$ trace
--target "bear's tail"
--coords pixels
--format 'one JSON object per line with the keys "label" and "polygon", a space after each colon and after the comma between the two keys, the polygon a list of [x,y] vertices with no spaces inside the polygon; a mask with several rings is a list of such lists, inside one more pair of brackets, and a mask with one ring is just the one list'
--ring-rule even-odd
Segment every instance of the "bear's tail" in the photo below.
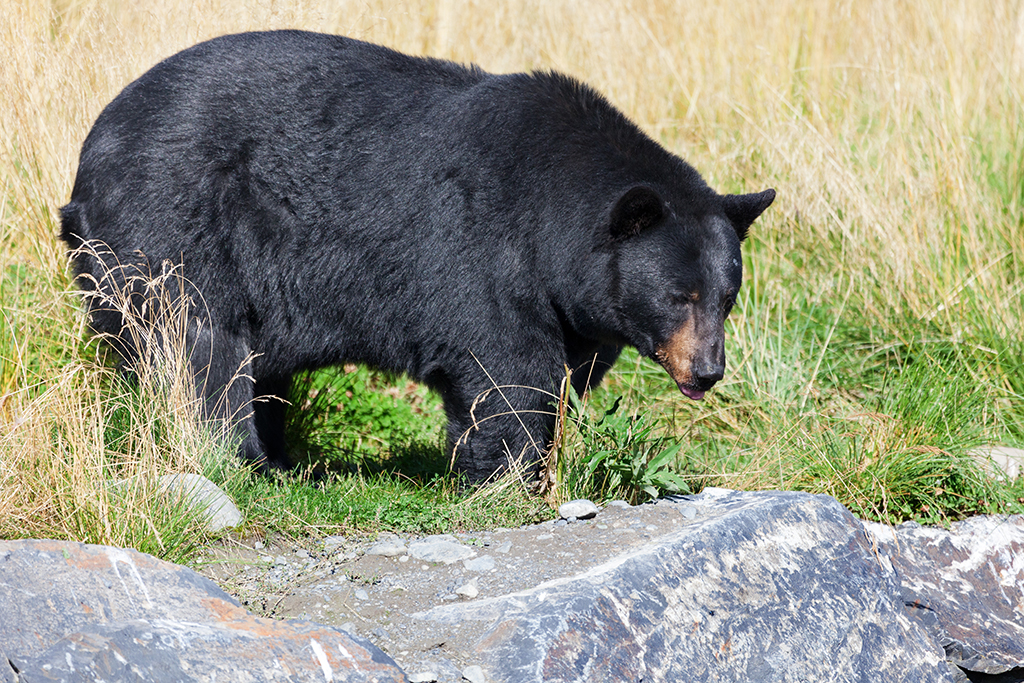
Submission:
{"label": "bear's tail", "polygon": [[73,252],[81,248],[84,242],[90,238],[87,219],[86,220],[80,204],[73,200],[60,209],[61,219],[61,239],[68,245],[69,251]]}
{"label": "bear's tail", "polygon": [[61,219],[61,239],[68,245],[68,254],[71,260],[73,272],[80,287],[87,291],[95,288],[80,276],[90,274],[96,279],[93,285],[104,276],[105,269],[100,261],[100,250],[91,229],[83,205],[73,199],[60,209]]}

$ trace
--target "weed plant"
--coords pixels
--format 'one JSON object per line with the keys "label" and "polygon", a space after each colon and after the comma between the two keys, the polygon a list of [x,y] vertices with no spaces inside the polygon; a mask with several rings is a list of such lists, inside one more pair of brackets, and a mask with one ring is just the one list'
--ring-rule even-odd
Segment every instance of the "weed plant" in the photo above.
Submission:
{"label": "weed plant", "polygon": [[[515,0],[484,4],[458,1],[164,0],[141,4],[105,0],[0,2],[0,537],[46,536],[140,547],[166,557],[185,558],[206,540],[186,511],[163,499],[152,482],[165,472],[205,472],[235,495],[249,521],[243,532],[327,533],[387,529],[426,531],[521,523],[549,513],[515,475],[467,495],[450,473],[440,441],[444,415],[436,398],[402,378],[347,367],[297,378],[289,418],[301,465],[292,475],[257,477],[233,464],[216,426],[204,425],[183,380],[161,363],[125,382],[88,333],[58,236],[58,207],[68,199],[82,140],[104,104],[156,61],[205,38],[245,29],[302,28],[340,33],[417,53],[476,63],[493,72],[560,69],[592,83],[664,145],[692,162],[714,187],[735,192],[775,187],[780,196],[744,244],[745,285],[727,327],[728,376],[699,404],[682,398],[659,367],[627,351],[599,390],[552,405],[563,417],[548,502],[581,495],[642,500],[660,491],[694,492],[705,486],[796,489],[833,495],[857,513],[875,519],[944,522],[977,512],[1020,512],[1024,490],[979,466],[969,451],[984,444],[1024,446],[1024,9],[1009,0],[980,3],[837,3],[824,0],[680,3],[667,0]],[[127,488],[110,488],[112,479],[137,482]]]}

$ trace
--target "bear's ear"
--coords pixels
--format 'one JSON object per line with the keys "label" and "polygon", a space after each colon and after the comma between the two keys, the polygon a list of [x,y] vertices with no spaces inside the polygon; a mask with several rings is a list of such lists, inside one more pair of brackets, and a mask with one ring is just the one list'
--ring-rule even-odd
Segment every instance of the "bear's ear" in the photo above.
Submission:
{"label": "bear's ear", "polygon": [[739,195],[722,195],[723,208],[726,215],[732,223],[741,241],[746,238],[749,227],[758,216],[771,205],[775,198],[776,194],[774,189],[769,189],[759,193]]}
{"label": "bear's ear", "polygon": [[610,214],[609,231],[613,238],[629,238],[641,233],[658,223],[664,216],[663,202],[660,196],[648,187],[640,186],[635,186],[624,193],[616,203]]}

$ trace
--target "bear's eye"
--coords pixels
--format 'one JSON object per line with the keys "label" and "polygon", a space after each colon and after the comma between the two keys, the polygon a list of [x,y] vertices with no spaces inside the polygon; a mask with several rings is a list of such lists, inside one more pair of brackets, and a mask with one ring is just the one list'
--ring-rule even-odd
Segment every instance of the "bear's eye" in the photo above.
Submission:
{"label": "bear's eye", "polygon": [[671,296],[672,303],[678,305],[697,303],[700,298],[699,293],[695,292],[687,292],[685,293],[676,293]]}

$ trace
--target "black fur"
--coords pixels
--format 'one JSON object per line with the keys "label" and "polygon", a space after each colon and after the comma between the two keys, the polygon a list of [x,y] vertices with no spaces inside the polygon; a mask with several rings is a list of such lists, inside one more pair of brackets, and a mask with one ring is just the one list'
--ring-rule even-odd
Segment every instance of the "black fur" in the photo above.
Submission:
{"label": "black fur", "polygon": [[[693,381],[676,378],[682,389],[702,393],[722,374],[722,323],[741,280],[739,243],[751,221],[770,204],[775,192],[723,198],[708,187],[694,169],[656,144],[591,88],[558,73],[495,75],[443,61],[407,56],[382,47],[331,35],[283,31],[226,36],[197,45],[160,63],[125,89],[101,114],[84,144],[70,204],[63,208],[63,239],[75,250],[86,240],[111,252],[111,260],[149,272],[174,263],[202,297],[188,340],[209,414],[236,423],[245,458],[286,465],[282,403],[253,398],[284,395],[294,371],[349,361],[407,373],[441,393],[449,422],[449,440],[470,479],[480,480],[505,467],[509,455],[535,462],[553,434],[551,398],[568,364],[580,390],[598,383],[624,344],[666,364],[659,351],[680,327],[697,323],[701,344],[689,360]],[[124,269],[110,272],[94,256],[79,251],[75,264],[85,290],[123,285]],[[115,344],[129,360],[145,352],[123,336],[121,316],[96,303],[90,309],[94,328],[123,339]],[[240,367],[252,377],[224,386]]]}

